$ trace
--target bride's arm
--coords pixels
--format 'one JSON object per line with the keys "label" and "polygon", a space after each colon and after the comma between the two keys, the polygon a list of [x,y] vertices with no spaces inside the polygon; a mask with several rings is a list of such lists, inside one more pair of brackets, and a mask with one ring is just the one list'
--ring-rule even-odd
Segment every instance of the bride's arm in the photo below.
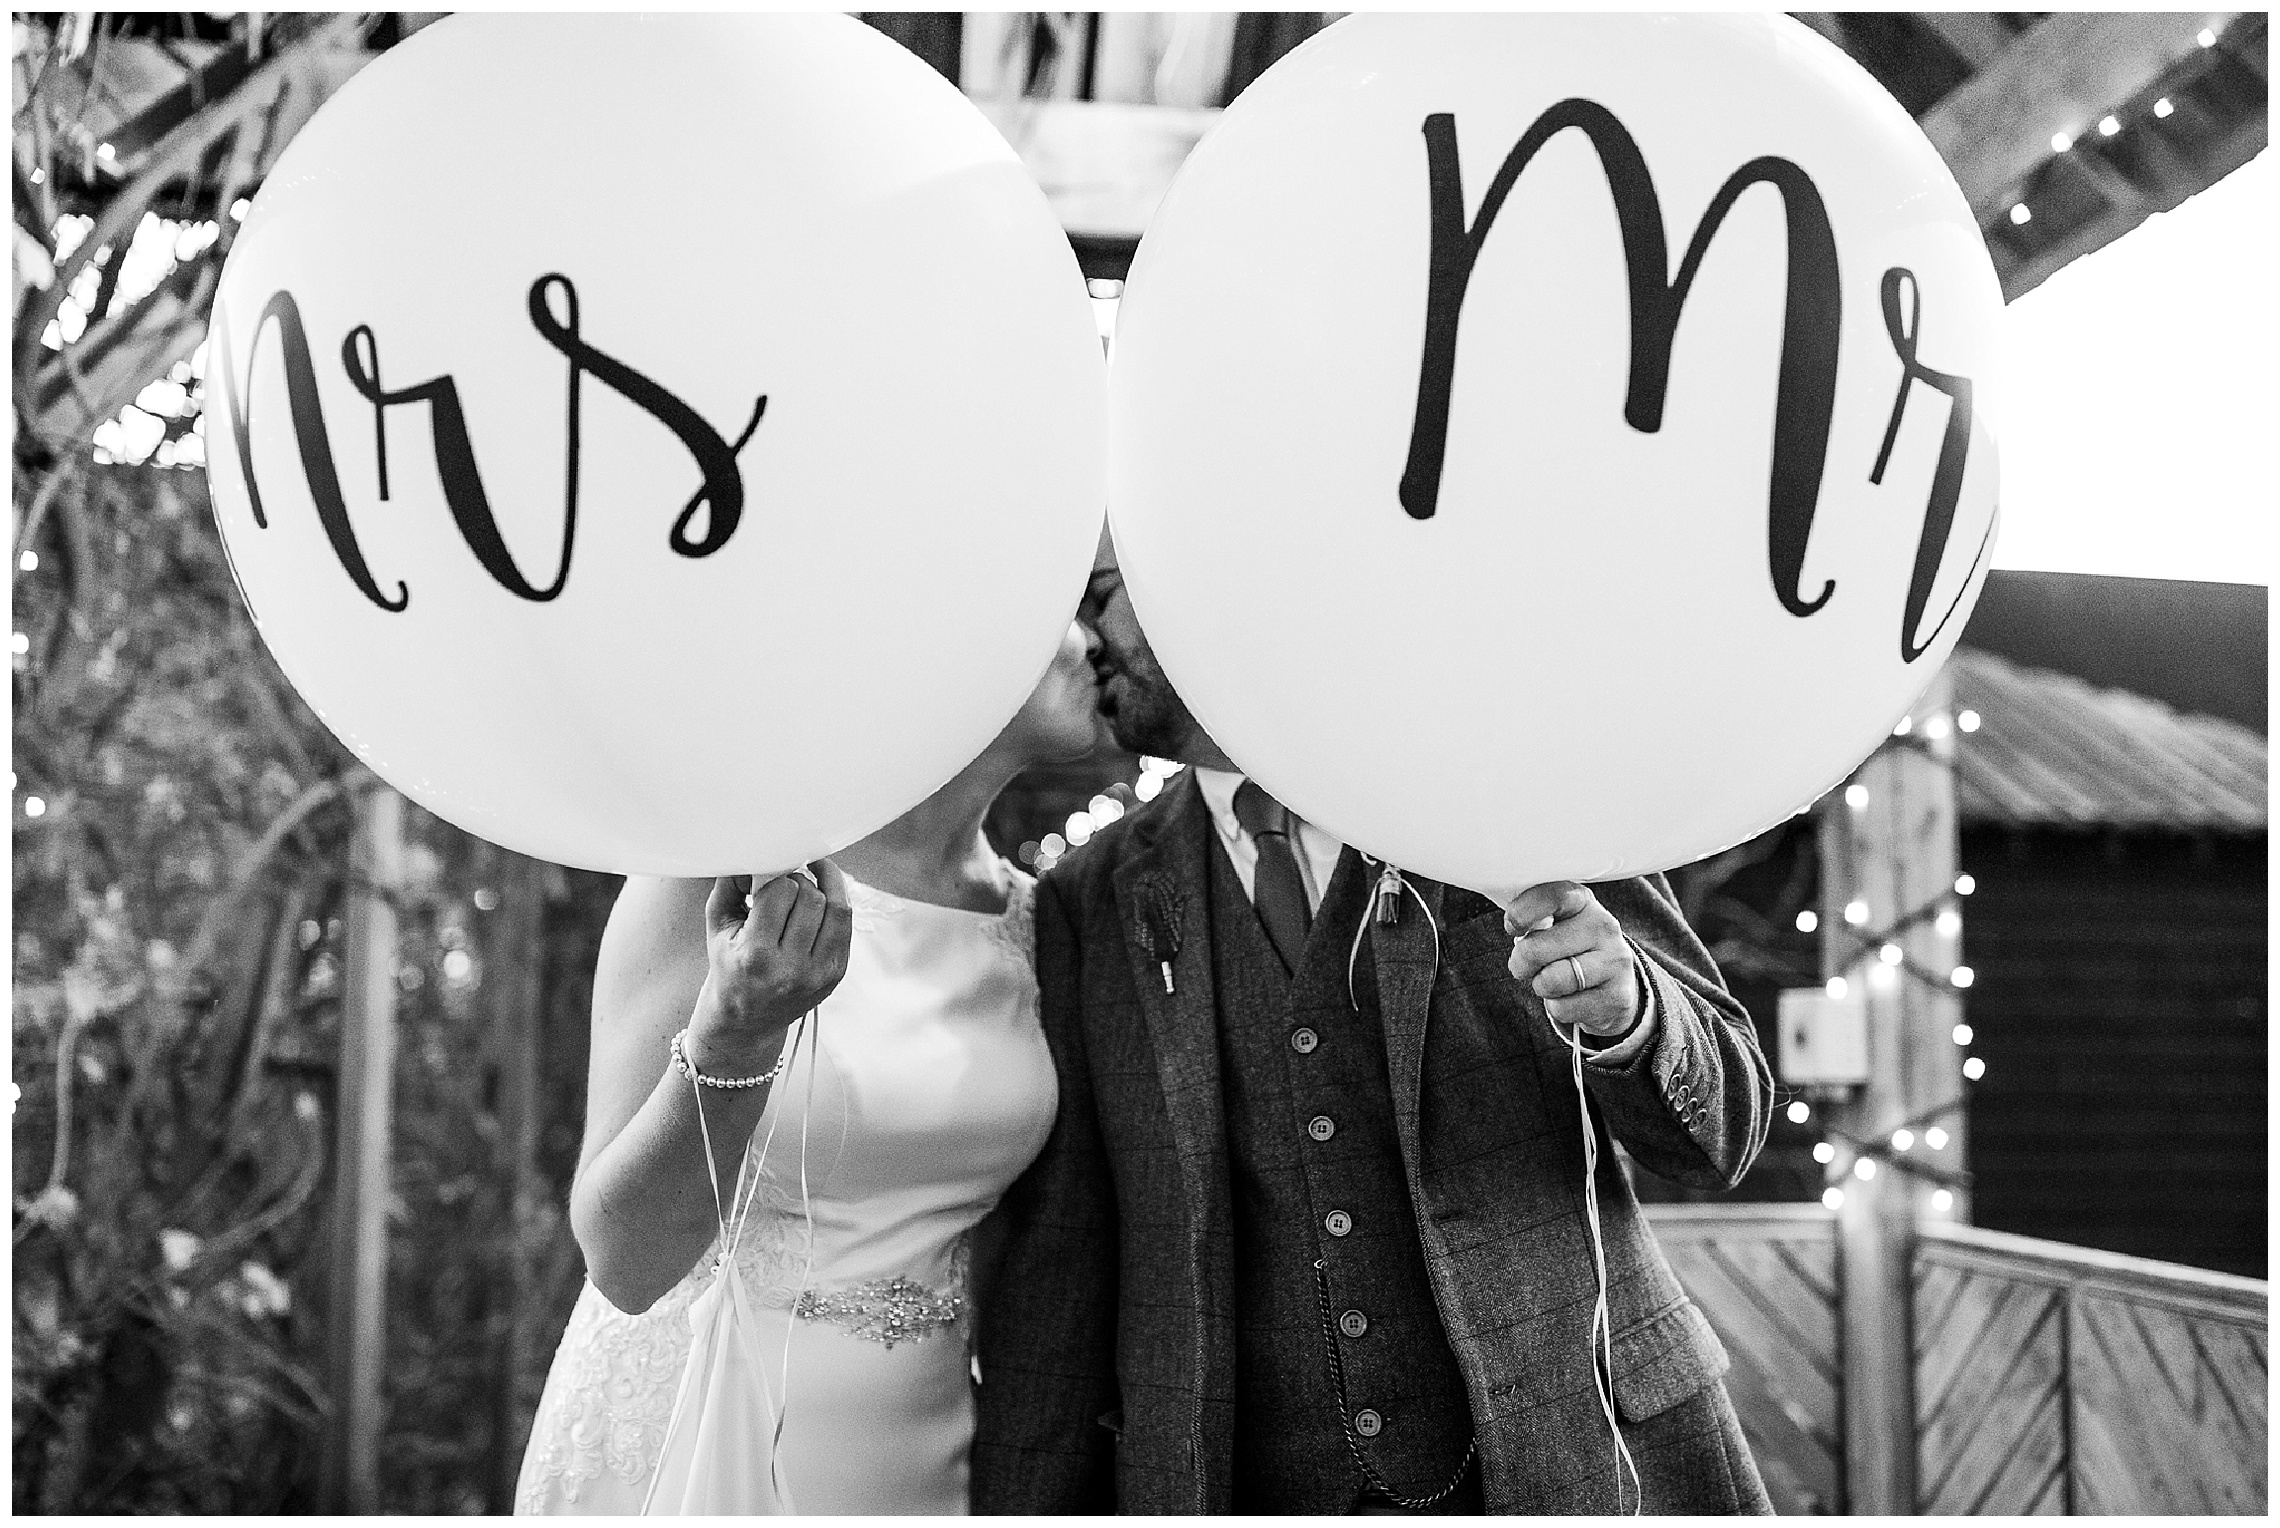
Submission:
{"label": "bride's arm", "polygon": [[585,1138],[570,1203],[570,1220],[594,1285],[621,1311],[643,1311],[684,1278],[715,1237],[719,1226],[702,1144],[709,1130],[723,1203],[732,1191],[747,1141],[765,1109],[770,1088],[701,1088],[704,1131],[699,1124],[699,1089],[670,1062],[670,1038],[685,1025],[687,1058],[708,1078],[762,1075],[777,1063],[787,1027],[828,995],[845,972],[852,924],[842,880],[825,860],[817,865],[822,891],[793,876],[756,886],[749,911],[742,907],[743,883],[628,878],[605,931],[595,976]]}

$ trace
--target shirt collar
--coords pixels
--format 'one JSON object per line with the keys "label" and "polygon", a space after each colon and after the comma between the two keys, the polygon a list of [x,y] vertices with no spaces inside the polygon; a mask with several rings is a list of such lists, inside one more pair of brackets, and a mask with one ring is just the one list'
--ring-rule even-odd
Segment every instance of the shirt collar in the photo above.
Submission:
{"label": "shirt collar", "polygon": [[1247,777],[1239,772],[1225,771],[1190,765],[1201,793],[1218,831],[1229,842],[1237,842],[1244,834],[1234,808],[1233,799],[1237,790]]}

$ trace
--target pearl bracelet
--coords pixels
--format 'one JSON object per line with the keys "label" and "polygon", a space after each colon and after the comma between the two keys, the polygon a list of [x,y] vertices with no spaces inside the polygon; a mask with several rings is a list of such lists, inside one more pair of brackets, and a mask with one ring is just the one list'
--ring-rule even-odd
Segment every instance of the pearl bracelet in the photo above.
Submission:
{"label": "pearl bracelet", "polygon": [[684,1028],[672,1037],[670,1048],[672,1061],[676,1069],[695,1083],[704,1086],[723,1089],[742,1089],[763,1086],[778,1078],[790,1058],[789,1048],[781,1054],[776,1064],[763,1074],[742,1078],[721,1078],[708,1076],[699,1071],[686,1052],[685,1045],[688,1029]]}

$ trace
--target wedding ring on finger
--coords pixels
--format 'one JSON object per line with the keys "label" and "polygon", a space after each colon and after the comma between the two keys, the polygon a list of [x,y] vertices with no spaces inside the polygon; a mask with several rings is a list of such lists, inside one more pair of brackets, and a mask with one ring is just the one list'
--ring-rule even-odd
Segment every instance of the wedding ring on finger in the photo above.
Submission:
{"label": "wedding ring on finger", "polygon": [[1565,958],[1569,966],[1573,985],[1570,996],[1577,995],[1584,991],[1589,984],[1586,979],[1578,958],[1573,954]]}

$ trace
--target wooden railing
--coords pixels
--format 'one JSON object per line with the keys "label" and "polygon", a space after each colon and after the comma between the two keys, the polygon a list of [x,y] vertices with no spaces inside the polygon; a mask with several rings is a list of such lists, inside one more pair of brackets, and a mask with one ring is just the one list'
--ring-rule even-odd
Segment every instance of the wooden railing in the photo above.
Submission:
{"label": "wooden railing", "polygon": [[1919,1504],[1933,1513],[2263,1514],[2267,1498],[2268,1288],[2258,1281],[1967,1227],[1926,1226],[1918,1243],[1915,1268]]}
{"label": "wooden railing", "polygon": [[[2262,1514],[2266,1509],[2268,1286],[2263,1282],[1968,1227],[1925,1224],[1912,1256],[1916,1510],[1945,1514]],[[1681,1281],[1705,1312],[1734,1360],[1726,1381],[1778,1511],[1786,1514],[1846,1512],[1840,1259],[1833,1215],[1816,1205],[1650,1206],[1648,1216]]]}

